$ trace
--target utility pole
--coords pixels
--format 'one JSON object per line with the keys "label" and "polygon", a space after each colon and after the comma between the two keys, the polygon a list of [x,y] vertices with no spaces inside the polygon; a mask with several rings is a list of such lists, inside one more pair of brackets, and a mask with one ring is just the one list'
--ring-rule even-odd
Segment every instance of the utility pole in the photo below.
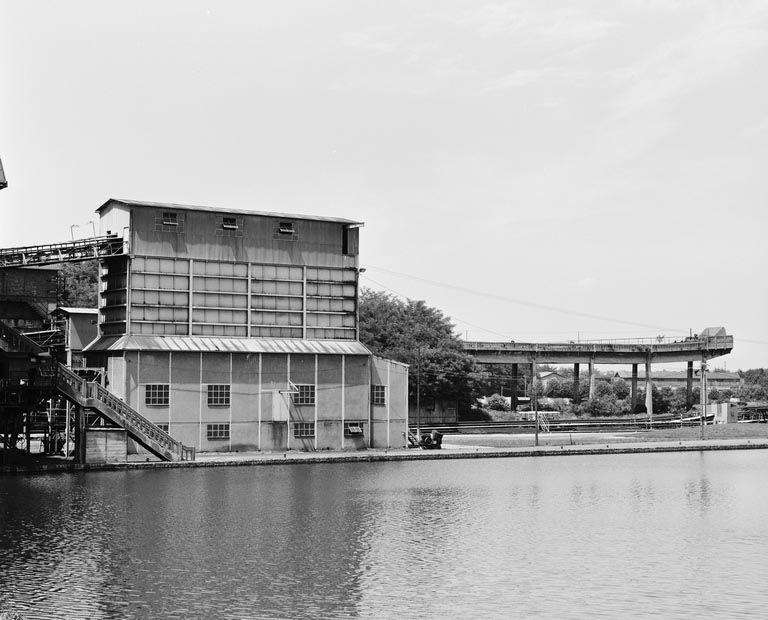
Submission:
{"label": "utility pole", "polygon": [[531,368],[532,368],[531,387],[531,398],[534,406],[535,422],[535,446],[539,447],[539,425],[538,404],[536,392],[536,363],[534,359]]}
{"label": "utility pole", "polygon": [[421,353],[421,346],[419,343],[417,350],[417,381],[416,404],[416,420],[417,432],[416,437],[419,442],[421,441],[420,430],[420,375]]}
{"label": "utility pole", "polygon": [[700,422],[701,434],[701,440],[705,439],[705,418],[707,406],[707,380],[706,376],[707,370],[707,363],[703,359],[700,365],[701,379],[701,393],[700,398],[702,411],[701,412]]}

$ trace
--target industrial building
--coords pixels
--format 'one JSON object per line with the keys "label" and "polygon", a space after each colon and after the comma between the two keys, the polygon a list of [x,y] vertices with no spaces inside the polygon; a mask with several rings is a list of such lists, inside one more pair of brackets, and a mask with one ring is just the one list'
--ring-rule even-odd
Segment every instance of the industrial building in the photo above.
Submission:
{"label": "industrial building", "polygon": [[[101,264],[97,337],[82,349],[84,367],[106,369],[102,384],[83,383],[60,368],[54,385],[81,408],[90,408],[108,420],[126,423],[127,434],[160,456],[184,458],[190,451],[347,449],[403,447],[407,444],[408,400],[408,365],[374,356],[358,339],[358,251],[360,222],[336,218],[235,210],[112,199],[99,207],[100,237],[75,243],[2,250],[1,266],[40,265],[97,256]],[[33,355],[37,353],[27,337],[5,324],[6,339]],[[72,334],[81,332],[75,315],[91,318],[85,313],[63,308],[56,315],[67,320]]]}
{"label": "industrial building", "polygon": [[120,233],[129,251],[102,261],[98,339],[85,348],[89,366],[106,366],[109,391],[178,440],[199,450],[231,450],[334,449],[405,446],[407,417],[407,366],[373,356],[357,339],[358,245],[360,223],[343,219],[215,209],[111,199],[98,209],[102,235]]}

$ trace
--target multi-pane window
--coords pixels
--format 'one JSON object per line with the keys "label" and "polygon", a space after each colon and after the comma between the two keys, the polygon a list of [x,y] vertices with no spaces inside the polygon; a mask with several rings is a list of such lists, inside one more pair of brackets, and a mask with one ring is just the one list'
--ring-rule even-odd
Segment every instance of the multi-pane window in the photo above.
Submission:
{"label": "multi-pane window", "polygon": [[155,227],[155,231],[183,233],[184,231],[184,222],[185,218],[183,213],[165,211],[161,212],[156,212],[154,217]]}
{"label": "multi-pane window", "polygon": [[363,436],[364,434],[365,423],[362,421],[348,421],[344,423],[344,436]]}
{"label": "multi-pane window", "polygon": [[304,384],[302,385],[297,385],[298,392],[295,396],[294,401],[295,405],[315,405],[315,385],[311,384]]}
{"label": "multi-pane window", "polygon": [[294,438],[298,438],[315,437],[315,422],[294,422],[293,425],[293,434]]}
{"label": "multi-pane window", "polygon": [[230,384],[209,384],[207,387],[207,402],[209,406],[230,406]]}
{"label": "multi-pane window", "polygon": [[145,387],[145,404],[148,406],[169,406],[169,384],[147,384]]}
{"label": "multi-pane window", "polygon": [[238,227],[237,218],[233,217],[223,217],[222,222],[222,228],[227,229],[232,229],[236,230]]}
{"label": "multi-pane window", "polygon": [[372,401],[373,405],[378,406],[382,406],[386,405],[386,386],[382,385],[371,385],[372,397]]}
{"label": "multi-pane window", "polygon": [[207,424],[207,439],[212,440],[226,440],[230,438],[230,423],[215,423],[213,424]]}
{"label": "multi-pane window", "polygon": [[167,423],[160,423],[155,425],[161,430],[167,433],[169,432],[169,424]]}

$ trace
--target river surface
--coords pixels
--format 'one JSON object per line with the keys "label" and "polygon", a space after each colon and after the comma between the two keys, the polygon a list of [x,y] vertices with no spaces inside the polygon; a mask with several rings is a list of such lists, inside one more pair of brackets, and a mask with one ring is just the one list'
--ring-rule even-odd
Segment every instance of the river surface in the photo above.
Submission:
{"label": "river surface", "polygon": [[0,477],[0,607],[20,612],[27,618],[323,618],[500,617],[617,618],[653,615],[666,618],[765,617],[768,609],[768,450],[718,452],[303,465],[125,471]]}

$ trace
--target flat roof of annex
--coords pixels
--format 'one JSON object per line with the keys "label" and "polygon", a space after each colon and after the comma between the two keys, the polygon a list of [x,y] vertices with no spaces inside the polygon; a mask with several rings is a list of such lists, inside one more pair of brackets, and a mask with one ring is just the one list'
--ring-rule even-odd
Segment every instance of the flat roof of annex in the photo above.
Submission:
{"label": "flat roof of annex", "polygon": [[336,223],[357,227],[361,227],[365,223],[348,219],[323,216],[306,215],[278,212],[270,212],[240,209],[234,209],[206,206],[187,205],[174,203],[165,203],[114,198],[110,198],[95,211],[99,213],[111,206],[120,205],[131,207],[208,212],[278,218]]}

